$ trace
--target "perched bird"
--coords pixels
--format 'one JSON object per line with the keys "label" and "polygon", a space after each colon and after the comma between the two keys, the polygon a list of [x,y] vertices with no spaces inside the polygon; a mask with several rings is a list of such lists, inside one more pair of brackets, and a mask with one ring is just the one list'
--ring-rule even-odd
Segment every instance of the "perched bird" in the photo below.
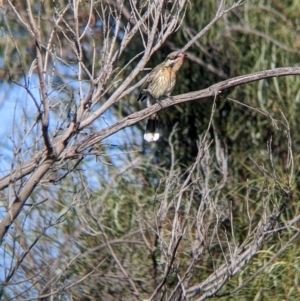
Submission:
{"label": "perched bird", "polygon": [[[176,80],[176,75],[183,63],[184,57],[186,57],[185,53],[179,52],[171,52],[167,57],[164,62],[160,64],[151,71],[147,77],[146,80],[142,86],[140,94],[137,100],[143,100],[147,99],[147,108],[154,104],[158,101],[166,97],[170,96],[175,86]],[[160,134],[156,130],[158,123],[158,114],[156,113],[149,117],[144,135],[144,139],[149,142],[159,140]]]}

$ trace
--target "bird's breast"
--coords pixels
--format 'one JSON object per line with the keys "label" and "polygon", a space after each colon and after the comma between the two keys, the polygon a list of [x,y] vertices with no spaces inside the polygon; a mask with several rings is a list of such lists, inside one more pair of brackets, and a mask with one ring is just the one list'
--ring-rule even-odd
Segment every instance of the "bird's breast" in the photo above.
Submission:
{"label": "bird's breast", "polygon": [[173,90],[176,82],[176,74],[172,72],[171,68],[167,68],[160,70],[153,79],[150,85],[149,86],[149,90],[154,98],[159,98],[163,96],[169,96]]}

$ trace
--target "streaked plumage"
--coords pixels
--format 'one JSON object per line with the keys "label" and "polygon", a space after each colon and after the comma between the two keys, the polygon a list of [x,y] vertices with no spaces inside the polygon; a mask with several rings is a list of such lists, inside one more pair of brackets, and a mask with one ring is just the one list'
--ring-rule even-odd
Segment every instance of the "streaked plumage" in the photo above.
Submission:
{"label": "streaked plumage", "polygon": [[[145,82],[142,86],[140,94],[137,100],[143,100],[147,99],[147,107],[151,106],[157,101],[171,94],[175,86],[176,82],[176,76],[177,72],[183,64],[183,60],[186,55],[181,52],[173,52],[168,55],[165,61],[153,69],[149,74]],[[149,117],[147,124],[146,131],[144,135],[144,139],[149,142],[152,141],[157,141],[159,138],[159,134],[156,130],[158,122],[158,114],[156,113]]]}

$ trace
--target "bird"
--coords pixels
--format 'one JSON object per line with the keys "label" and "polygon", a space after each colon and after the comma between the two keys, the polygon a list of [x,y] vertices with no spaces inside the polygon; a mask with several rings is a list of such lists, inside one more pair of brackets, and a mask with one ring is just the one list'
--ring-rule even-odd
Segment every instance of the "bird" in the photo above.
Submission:
{"label": "bird", "polygon": [[[148,75],[146,79],[141,88],[140,93],[137,99],[139,101],[147,100],[147,108],[164,98],[170,96],[175,86],[176,82],[176,76],[178,71],[181,67],[186,56],[186,54],[180,51],[176,51],[171,53],[166,57],[165,61],[160,64],[153,69]],[[147,142],[151,142],[159,140],[160,135],[157,130],[158,122],[158,114],[154,112],[148,119],[144,136],[144,138]]]}

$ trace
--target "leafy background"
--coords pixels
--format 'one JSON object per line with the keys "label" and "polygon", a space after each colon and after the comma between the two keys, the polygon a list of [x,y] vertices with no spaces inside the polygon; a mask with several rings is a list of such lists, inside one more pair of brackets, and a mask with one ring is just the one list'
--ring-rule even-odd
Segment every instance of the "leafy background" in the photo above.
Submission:
{"label": "leafy background", "polygon": [[[205,279],[224,262],[224,252],[230,252],[226,239],[241,244],[249,233],[250,223],[254,227],[269,208],[277,209],[284,203],[286,207],[280,221],[281,225],[299,214],[299,186],[298,179],[300,136],[299,124],[300,76],[274,77],[224,91],[216,100],[210,99],[195,101],[172,107],[160,113],[162,137],[156,144],[146,144],[142,141],[144,121],[105,139],[98,147],[99,155],[53,167],[31,195],[28,204],[36,204],[24,208],[2,245],[3,289],[0,293],[5,300],[18,299],[18,294],[24,298],[54,291],[61,286],[68,287],[56,294],[64,300],[134,300],[132,290],[116,264],[107,241],[140,291],[140,298],[147,300],[160,281],[164,268],[162,249],[158,248],[155,222],[160,202],[165,198],[171,200],[178,192],[197,156],[200,140],[209,143],[209,152],[194,174],[211,188],[211,197],[217,204],[215,219],[219,221],[219,241],[212,241],[203,256],[197,259],[189,276],[190,286]],[[300,28],[300,1],[252,1],[247,2],[224,16],[199,40],[187,50],[188,57],[179,73],[174,95],[200,90],[225,79],[278,67],[299,66]],[[30,90],[38,97],[38,80],[34,73],[35,43],[25,26],[17,20],[11,8],[2,10],[0,50],[1,155],[0,160],[1,175],[6,175],[12,167],[31,158],[39,131],[33,132],[24,145],[21,161],[16,153],[17,146],[28,129],[28,121],[34,120],[33,106],[24,90],[18,85],[24,85],[23,71],[28,74]],[[277,253],[299,229],[296,224],[285,231],[275,233],[249,263],[227,283],[213,300],[273,300],[296,300],[300,299],[299,240],[294,240],[281,255]],[[72,33],[67,26],[74,26],[71,11],[65,30],[56,33],[53,39],[56,46],[57,58],[53,57],[48,74],[52,105],[51,133],[58,136],[61,126],[71,120],[73,107],[79,104],[76,59],[73,49]],[[181,26],[151,58],[147,65],[150,69],[158,64],[172,51],[184,47],[189,40],[212,20],[218,8],[218,0],[190,0],[188,4]],[[89,30],[82,40],[84,63],[90,71],[100,69],[102,65],[100,53],[105,31],[103,20],[115,27],[111,12],[114,1],[101,1],[94,4]],[[181,212],[184,217],[190,196],[194,196],[187,227],[189,231],[179,246],[176,256],[176,268],[183,274],[193,257],[197,231],[194,222],[198,206],[203,200],[203,186],[199,185],[184,192]],[[142,108],[144,104],[137,103],[138,88],[111,107],[108,113],[90,126],[73,141],[94,132]],[[69,1],[44,1],[43,5],[32,3],[36,15],[40,10],[43,16],[40,28],[42,39],[48,39],[55,9],[63,9]],[[121,68],[144,49],[141,37],[137,36],[117,61],[116,67]],[[131,71],[134,61],[107,84],[107,90],[101,100],[102,104]],[[10,187],[1,192],[2,204],[1,216],[5,216],[7,204],[14,192]],[[7,276],[16,262],[39,236],[37,242],[7,282]],[[89,3],[81,2],[79,24],[89,17]],[[225,175],[218,158],[220,147],[226,156],[226,183],[221,183]],[[165,233],[171,233],[173,212],[171,207],[164,226]],[[175,287],[177,280],[175,272],[167,278],[168,290]],[[274,260],[248,284],[247,279],[266,264],[275,255]],[[25,3],[15,3],[16,10],[26,19]],[[89,80],[83,72],[83,89],[88,92]],[[90,46],[92,41],[96,46],[96,61],[92,61],[94,48]],[[227,294],[243,284],[242,288],[234,294]],[[147,72],[141,72],[136,81],[140,80]],[[125,1],[125,8],[130,12],[131,6]],[[123,41],[120,33],[116,47]],[[59,61],[60,55],[69,65]],[[125,30],[126,14],[122,16]],[[212,234],[212,228],[207,230],[207,234]]]}

